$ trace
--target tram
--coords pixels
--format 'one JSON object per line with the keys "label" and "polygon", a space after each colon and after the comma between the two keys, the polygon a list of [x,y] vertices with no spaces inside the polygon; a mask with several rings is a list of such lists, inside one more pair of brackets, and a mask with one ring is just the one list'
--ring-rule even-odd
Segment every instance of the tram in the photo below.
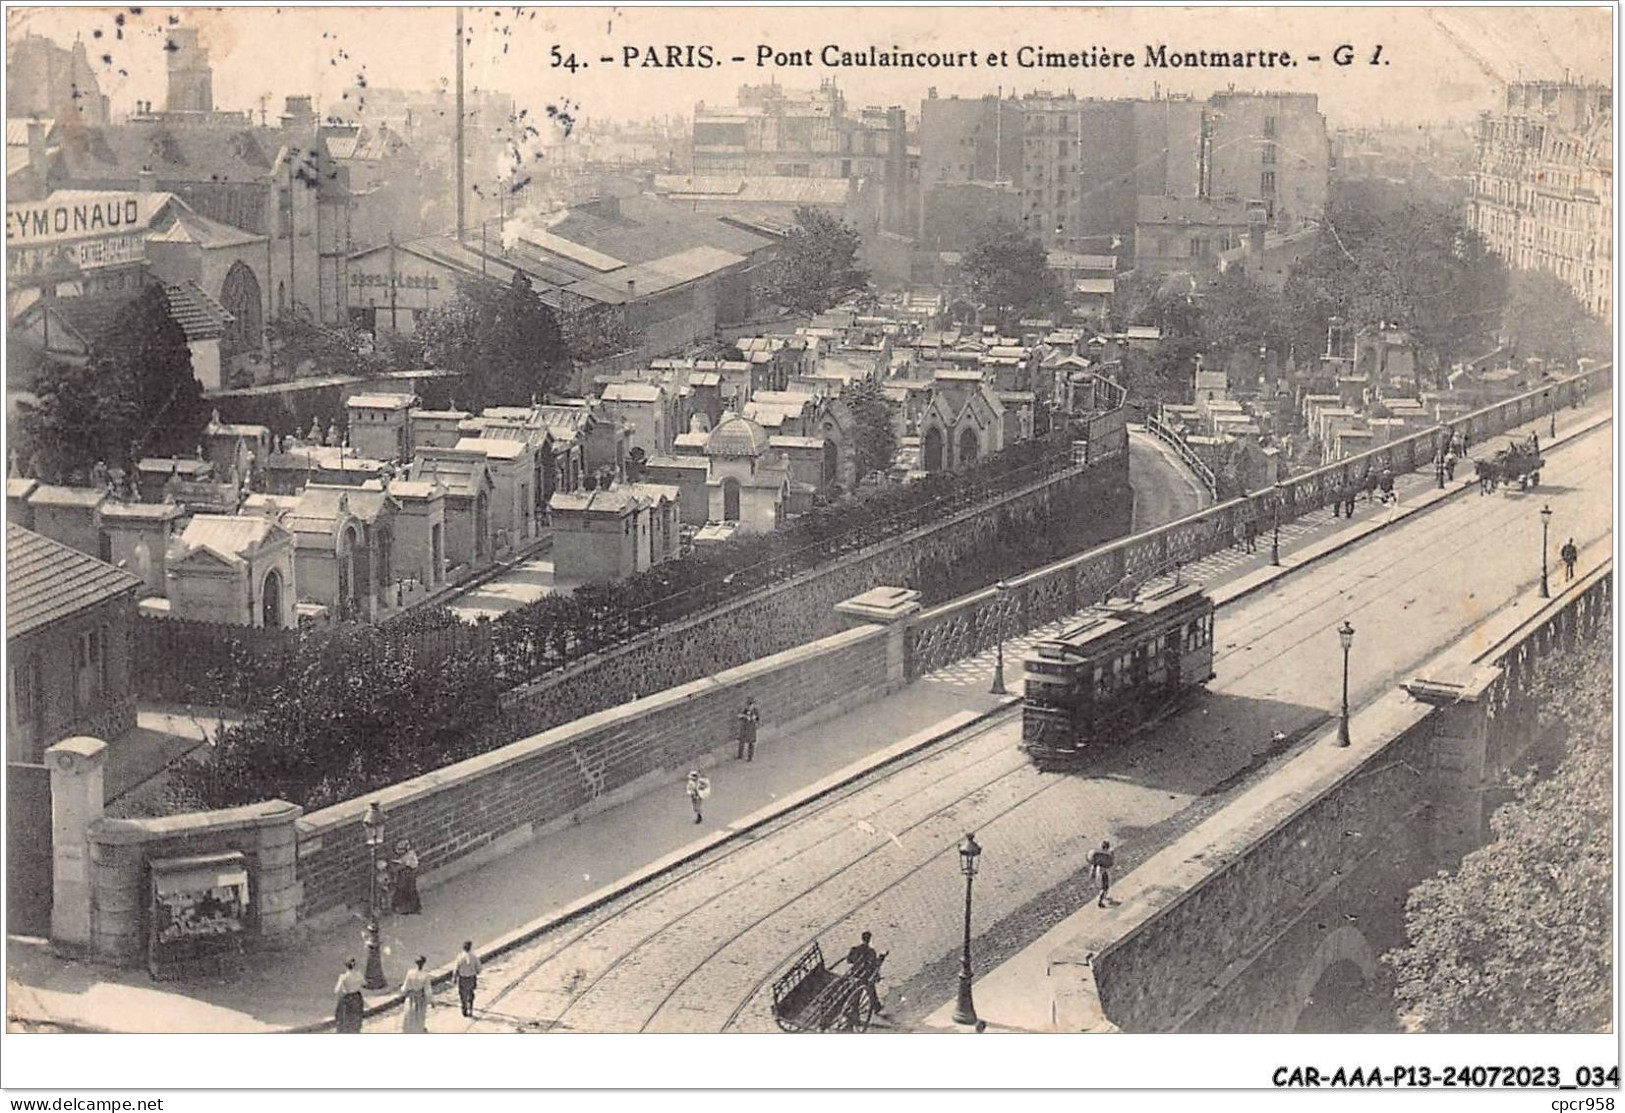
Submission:
{"label": "tram", "polygon": [[1024,657],[1025,687],[1022,746],[1040,769],[1065,769],[1077,765],[1090,748],[1117,742],[1176,708],[1184,698],[1213,678],[1213,602],[1198,584],[1174,582],[1125,600],[1111,599],[1085,612],[1082,619],[1053,638],[1041,641]]}

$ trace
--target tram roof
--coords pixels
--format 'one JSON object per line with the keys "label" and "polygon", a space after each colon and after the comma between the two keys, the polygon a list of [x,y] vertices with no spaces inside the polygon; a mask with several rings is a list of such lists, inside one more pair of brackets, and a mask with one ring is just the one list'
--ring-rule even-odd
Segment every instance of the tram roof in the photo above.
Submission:
{"label": "tram roof", "polygon": [[1201,608],[1204,613],[1212,608],[1198,582],[1156,587],[1133,599],[1108,600],[1086,610],[1077,622],[1066,627],[1057,636],[1039,641],[1029,657],[1054,659],[1057,655],[1082,653],[1086,647],[1096,648],[1098,644],[1119,641],[1118,635],[1135,627],[1143,620],[1173,609],[1189,609],[1188,604],[1199,597],[1206,605]]}

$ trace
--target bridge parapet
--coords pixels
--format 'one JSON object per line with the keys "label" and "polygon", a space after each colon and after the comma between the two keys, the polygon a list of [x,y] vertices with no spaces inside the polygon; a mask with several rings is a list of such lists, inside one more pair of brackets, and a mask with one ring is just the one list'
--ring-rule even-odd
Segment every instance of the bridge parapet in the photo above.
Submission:
{"label": "bridge parapet", "polygon": [[1376,958],[1347,906],[1368,917],[1376,914],[1365,897],[1343,906],[1339,889],[1371,864],[1408,860],[1407,879],[1452,866],[1484,841],[1485,795],[1509,737],[1527,735],[1534,710],[1527,677],[1541,656],[1565,651],[1581,637],[1605,634],[1611,605],[1612,567],[1609,561],[1525,620],[1513,612],[1493,617],[1477,637],[1440,655],[1417,677],[1358,712],[1352,748],[1325,745],[1331,732],[1183,837],[1132,871],[1113,890],[1123,902],[1111,916],[1087,917],[1077,934],[1051,953],[1047,967],[1053,1027],[1060,1031],[1291,1031],[1327,965],[1348,959],[1365,971]]}
{"label": "bridge parapet", "polygon": [[1234,544],[1244,522],[1287,522],[1327,506],[1351,487],[1360,487],[1386,469],[1398,474],[1431,465],[1440,449],[1459,431],[1471,444],[1585,399],[1611,386],[1612,364],[1607,364],[1442,423],[1436,427],[1279,483],[1273,488],[1220,504],[1164,525],[1096,547],[1009,580],[1003,593],[990,587],[926,611],[911,619],[905,661],[910,682],[960,659],[991,649],[996,642],[1059,620],[1101,601],[1119,583],[1143,581],[1178,564],[1187,564]]}

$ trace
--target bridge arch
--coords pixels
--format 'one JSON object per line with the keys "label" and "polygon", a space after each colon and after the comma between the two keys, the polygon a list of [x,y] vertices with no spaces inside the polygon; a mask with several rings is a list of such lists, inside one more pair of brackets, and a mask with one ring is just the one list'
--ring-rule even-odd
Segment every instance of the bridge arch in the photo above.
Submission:
{"label": "bridge arch", "polygon": [[1361,931],[1348,924],[1335,930],[1322,940],[1294,984],[1294,990],[1281,1024],[1271,1030],[1288,1033],[1318,1029],[1299,1027],[1307,1022],[1313,1025],[1318,1000],[1335,993],[1356,977],[1361,984],[1372,981],[1379,972],[1377,955]]}

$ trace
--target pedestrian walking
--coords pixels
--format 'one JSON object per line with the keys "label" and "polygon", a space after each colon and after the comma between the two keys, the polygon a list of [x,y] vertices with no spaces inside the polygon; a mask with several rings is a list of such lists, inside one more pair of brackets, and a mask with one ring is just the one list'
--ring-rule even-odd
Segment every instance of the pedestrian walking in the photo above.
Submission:
{"label": "pedestrian walking", "polygon": [[340,1033],[357,1033],[361,1032],[364,1007],[362,975],[356,971],[356,962],[354,958],[349,958],[335,986],[335,1013],[336,1031]]}
{"label": "pedestrian walking", "polygon": [[1344,517],[1351,520],[1355,510],[1356,498],[1356,491],[1352,486],[1348,491],[1345,499],[1344,510]]}
{"label": "pedestrian walking", "polygon": [[422,910],[421,900],[417,887],[417,873],[419,866],[419,860],[408,839],[400,839],[396,845],[395,875],[391,909],[398,914],[420,914]]}
{"label": "pedestrian walking", "polygon": [[1105,907],[1110,881],[1110,872],[1116,862],[1109,841],[1103,841],[1099,849],[1090,854],[1089,863],[1092,877],[1099,885],[1098,907]]}
{"label": "pedestrian walking", "polygon": [[426,956],[420,956],[416,959],[415,968],[406,975],[401,990],[405,998],[406,1008],[402,1023],[402,1033],[426,1033],[426,1019],[431,982],[431,978],[426,971]]}
{"label": "pedestrian walking", "polygon": [[455,969],[462,1015],[471,1019],[474,1015],[474,1004],[478,978],[481,968],[480,959],[472,952],[472,941],[464,941]]}
{"label": "pedestrian walking", "polygon": [[1578,550],[1571,536],[1560,550],[1560,557],[1565,569],[1565,581],[1573,579],[1578,556]]}
{"label": "pedestrian walking", "polygon": [[686,781],[685,790],[695,813],[695,824],[703,822],[703,813],[702,808],[703,802],[710,794],[710,784],[707,778],[702,777],[698,770],[691,770]]}
{"label": "pedestrian walking", "polygon": [[1244,534],[1245,552],[1250,553],[1256,552],[1256,544],[1259,532],[1257,522],[1249,517],[1244,524]]}
{"label": "pedestrian walking", "polygon": [[878,953],[871,945],[872,933],[864,930],[861,935],[861,941],[849,949],[847,960],[849,973],[861,983],[870,999],[874,1013],[885,1016],[885,1011],[880,1001],[877,990],[878,974],[884,956]]}
{"label": "pedestrian walking", "polygon": [[736,759],[743,759],[748,762],[753,761],[760,715],[753,698],[748,697],[738,714],[738,751]]}

